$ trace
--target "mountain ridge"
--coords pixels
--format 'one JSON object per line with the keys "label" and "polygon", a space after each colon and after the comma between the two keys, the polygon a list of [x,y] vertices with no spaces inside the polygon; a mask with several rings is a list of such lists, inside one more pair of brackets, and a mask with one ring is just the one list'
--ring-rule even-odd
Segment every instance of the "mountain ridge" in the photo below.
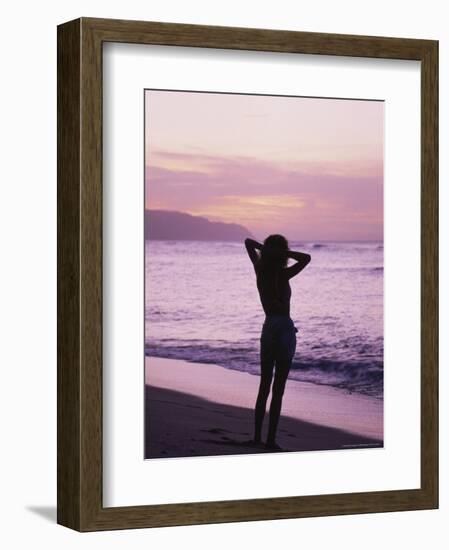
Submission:
{"label": "mountain ridge", "polygon": [[233,223],[219,222],[210,221],[207,217],[193,215],[183,212],[171,210],[151,209],[145,209],[145,240],[191,240],[214,241],[241,241],[248,237],[253,237],[250,231],[242,225]]}

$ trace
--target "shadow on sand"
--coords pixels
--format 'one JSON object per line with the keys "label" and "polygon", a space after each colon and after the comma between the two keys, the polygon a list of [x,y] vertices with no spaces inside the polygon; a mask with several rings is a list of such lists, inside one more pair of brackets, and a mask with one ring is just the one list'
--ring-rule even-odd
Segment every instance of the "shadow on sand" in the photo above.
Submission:
{"label": "shadow on sand", "polygon": [[[145,389],[145,458],[163,458],[220,455],[255,454],[268,452],[263,445],[257,446],[251,443],[253,433],[254,411],[246,408],[220,404],[188,394],[147,385]],[[277,442],[285,452],[328,450],[347,448],[366,448],[383,447],[383,442],[341,430],[312,423],[281,415],[278,428]],[[269,423],[267,412],[265,424]]]}

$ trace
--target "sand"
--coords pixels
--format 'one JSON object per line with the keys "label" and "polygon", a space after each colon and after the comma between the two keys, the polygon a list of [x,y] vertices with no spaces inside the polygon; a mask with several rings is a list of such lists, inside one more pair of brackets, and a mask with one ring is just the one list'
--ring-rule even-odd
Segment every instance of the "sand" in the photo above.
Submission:
{"label": "sand", "polygon": [[[162,458],[268,452],[263,446],[255,446],[250,443],[253,434],[254,408],[259,382],[259,376],[232,370],[216,365],[194,363],[178,360],[146,356],[145,369],[145,458]],[[286,451],[309,451],[369,447],[383,447],[383,404],[381,400],[329,387],[288,379],[278,429],[277,443]],[[265,436],[268,423],[268,410],[264,424],[263,436]]]}

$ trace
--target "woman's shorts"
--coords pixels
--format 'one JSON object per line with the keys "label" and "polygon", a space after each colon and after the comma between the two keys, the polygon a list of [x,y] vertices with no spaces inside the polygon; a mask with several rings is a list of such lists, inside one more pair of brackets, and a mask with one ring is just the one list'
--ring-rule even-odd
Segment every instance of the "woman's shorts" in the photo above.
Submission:
{"label": "woman's shorts", "polygon": [[263,325],[260,340],[260,357],[262,362],[267,361],[292,361],[296,350],[296,334],[298,331],[290,317],[285,315],[270,315],[266,317]]}

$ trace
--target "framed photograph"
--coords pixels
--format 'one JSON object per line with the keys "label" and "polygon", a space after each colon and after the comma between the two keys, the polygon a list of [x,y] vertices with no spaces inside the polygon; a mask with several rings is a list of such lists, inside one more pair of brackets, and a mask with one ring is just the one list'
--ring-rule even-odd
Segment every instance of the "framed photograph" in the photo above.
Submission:
{"label": "framed photograph", "polygon": [[438,508],[438,42],[431,40],[339,35],[274,30],[83,18],[58,26],[58,523],[79,531],[120,529]]}

